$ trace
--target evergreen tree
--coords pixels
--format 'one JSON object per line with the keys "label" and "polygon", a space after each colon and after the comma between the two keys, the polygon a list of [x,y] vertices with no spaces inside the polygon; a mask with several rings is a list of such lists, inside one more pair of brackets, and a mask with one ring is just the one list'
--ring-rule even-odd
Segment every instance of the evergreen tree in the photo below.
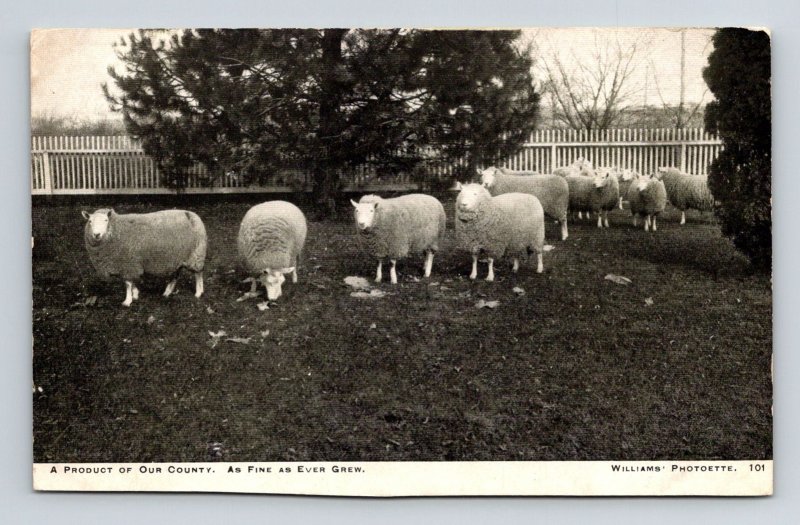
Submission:
{"label": "evergreen tree", "polygon": [[724,234],[730,237],[738,248],[749,257],[756,267],[769,268],[771,264],[772,246],[771,223],[771,86],[770,41],[767,32],[736,28],[724,28],[717,31],[713,38],[714,50],[702,75],[716,99],[708,104],[705,114],[706,129],[718,133],[725,147],[710,167],[709,184],[716,199],[721,203],[716,209]]}
{"label": "evergreen tree", "polygon": [[280,169],[300,167],[313,175],[315,199],[326,208],[332,208],[343,171],[372,162],[383,177],[414,170],[435,151],[435,160],[446,165],[458,165],[454,175],[464,178],[477,165],[514,153],[534,128],[540,95],[534,90],[529,52],[516,46],[518,31],[346,30],[188,30],[172,35],[145,29],[120,42],[117,53],[126,66],[125,71],[108,70],[120,93],[103,87],[113,109],[122,112],[128,131],[142,140],[145,151],[156,159],[172,187],[182,186],[187,168],[197,161],[206,165],[211,173],[233,170],[252,182],[265,182]]}

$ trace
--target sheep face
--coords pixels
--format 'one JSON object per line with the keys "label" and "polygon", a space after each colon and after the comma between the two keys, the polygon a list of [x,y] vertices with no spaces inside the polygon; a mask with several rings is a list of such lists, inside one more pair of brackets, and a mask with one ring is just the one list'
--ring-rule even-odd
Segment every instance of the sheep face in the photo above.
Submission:
{"label": "sheep face", "polygon": [[485,170],[480,171],[480,179],[481,185],[486,188],[490,188],[494,185],[495,181],[495,175],[498,170],[493,167],[491,167]]}
{"label": "sheep face", "polygon": [[491,196],[488,192],[481,184],[472,183],[460,186],[460,192],[457,198],[456,207],[458,213],[472,213],[476,211],[480,204]]}
{"label": "sheep face", "polygon": [[351,200],[351,204],[354,206],[355,210],[354,214],[356,223],[359,231],[364,232],[368,232],[370,228],[372,228],[375,223],[376,214],[379,203],[374,201],[357,203]]}
{"label": "sheep face", "polygon": [[579,170],[582,174],[591,173],[593,170],[593,164],[588,160],[582,157],[578,157],[572,165],[575,169]]}
{"label": "sheep face", "polygon": [[261,276],[261,281],[267,291],[267,298],[270,300],[277,300],[282,294],[282,285],[285,280],[284,273],[290,273],[294,271],[294,267],[289,268],[279,269],[267,269]]}
{"label": "sheep face", "polygon": [[88,222],[92,238],[95,241],[100,241],[108,235],[109,222],[114,210],[106,209],[101,209],[89,214],[85,211],[82,212],[82,215]]}
{"label": "sheep face", "polygon": [[634,171],[630,169],[624,169],[620,174],[620,180],[623,181],[628,181],[632,180],[637,177],[634,175],[636,175]]}
{"label": "sheep face", "polygon": [[645,190],[653,179],[651,176],[644,176],[640,177],[637,184],[637,188],[640,192]]}
{"label": "sheep face", "polygon": [[610,172],[597,172],[593,179],[593,181],[595,188],[600,189],[611,183],[612,176]]}

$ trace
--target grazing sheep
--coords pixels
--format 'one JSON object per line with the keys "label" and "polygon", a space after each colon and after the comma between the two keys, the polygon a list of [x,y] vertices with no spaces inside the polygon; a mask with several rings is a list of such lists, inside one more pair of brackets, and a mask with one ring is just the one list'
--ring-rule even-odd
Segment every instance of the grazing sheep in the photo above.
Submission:
{"label": "grazing sheep", "polygon": [[570,175],[566,177],[569,189],[570,210],[576,212],[598,212],[598,228],[609,227],[608,216],[608,211],[617,206],[619,198],[619,183],[616,177],[607,172],[605,175],[597,174],[592,177],[577,175]]}
{"label": "grazing sheep", "polygon": [[642,176],[636,178],[627,191],[626,197],[629,202],[632,215],[633,215],[633,225],[637,227],[637,220],[639,216],[644,216],[644,230],[648,231],[650,226],[652,226],[653,231],[657,231],[656,216],[665,210],[667,199],[667,194],[663,182],[651,176]]}
{"label": "grazing sheep", "polygon": [[83,210],[82,215],[87,221],[84,234],[85,244],[92,265],[103,278],[114,276],[122,277],[126,286],[126,298],[122,304],[127,307],[139,296],[138,282],[144,273],[159,276],[171,276],[163,295],[167,297],[173,292],[177,283],[177,275],[182,267],[195,273],[195,297],[203,295],[203,272],[207,247],[207,239],[205,227],[199,216],[193,212],[181,210],[167,210],[144,214],[118,214],[112,209],[103,208],[90,214]]}
{"label": "grazing sheep", "polygon": [[655,176],[664,183],[669,201],[681,211],[681,225],[686,223],[685,210],[694,209],[701,211],[712,211],[714,207],[714,198],[708,186],[708,177],[704,175],[691,175],[682,173],[677,168],[661,167]]}
{"label": "grazing sheep", "polygon": [[527,193],[538,198],[546,216],[558,221],[561,225],[561,239],[566,240],[568,236],[567,218],[569,205],[569,186],[564,178],[556,175],[534,175],[527,172],[514,172],[491,167],[481,172],[481,184],[489,190],[493,197],[507,193]]}
{"label": "grazing sheep", "polygon": [[297,268],[300,255],[303,249],[307,232],[307,223],[304,215],[298,207],[286,201],[269,201],[254,206],[247,211],[241,223],[238,236],[238,252],[248,272],[257,276],[251,283],[251,294],[255,294],[259,279],[266,289],[268,300],[276,300],[282,295],[282,285],[285,280],[284,274],[291,273],[293,284],[298,282]]}
{"label": "grazing sheep", "polygon": [[375,282],[382,282],[382,260],[387,258],[391,261],[390,278],[391,284],[397,284],[396,262],[412,253],[425,252],[424,277],[430,277],[434,255],[438,250],[446,229],[446,216],[442,204],[434,197],[422,194],[411,194],[387,199],[372,195],[363,196],[358,203],[350,200],[355,209],[354,215],[358,231],[367,244],[370,253],[378,259]]}
{"label": "grazing sheep", "polygon": [[537,273],[543,272],[544,228],[544,212],[538,199],[532,195],[520,193],[509,193],[492,197],[488,190],[479,184],[457,185],[459,192],[456,202],[456,240],[459,247],[471,253],[473,262],[470,279],[477,278],[477,264],[480,253],[484,252],[488,260],[488,268],[487,281],[494,281],[494,261],[509,253],[513,259],[512,271],[516,272],[519,267],[519,258],[528,256],[533,253],[537,253]]}

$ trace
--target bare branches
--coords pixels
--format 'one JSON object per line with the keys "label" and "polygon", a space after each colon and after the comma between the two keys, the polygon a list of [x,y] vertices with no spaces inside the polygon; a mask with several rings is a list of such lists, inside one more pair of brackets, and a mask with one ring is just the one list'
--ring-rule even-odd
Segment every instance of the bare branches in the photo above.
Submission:
{"label": "bare branches", "polygon": [[601,40],[596,33],[593,52],[588,56],[580,56],[573,50],[570,62],[575,66],[568,68],[557,51],[553,51],[551,59],[541,59],[542,70],[546,79],[545,89],[550,99],[554,119],[574,129],[606,129],[616,124],[629,104],[638,87],[633,80],[633,76],[637,62],[639,41],[623,46],[619,41],[609,39]]}

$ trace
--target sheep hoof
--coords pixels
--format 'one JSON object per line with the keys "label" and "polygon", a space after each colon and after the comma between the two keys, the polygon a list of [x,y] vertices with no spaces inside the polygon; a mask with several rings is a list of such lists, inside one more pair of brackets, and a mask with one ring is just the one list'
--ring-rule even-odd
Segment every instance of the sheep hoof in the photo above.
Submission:
{"label": "sheep hoof", "polygon": [[203,294],[203,292],[197,292],[193,295],[197,298],[200,298]]}
{"label": "sheep hoof", "polygon": [[126,307],[130,307],[132,303],[132,301],[129,301],[127,300],[123,302],[122,305]]}

